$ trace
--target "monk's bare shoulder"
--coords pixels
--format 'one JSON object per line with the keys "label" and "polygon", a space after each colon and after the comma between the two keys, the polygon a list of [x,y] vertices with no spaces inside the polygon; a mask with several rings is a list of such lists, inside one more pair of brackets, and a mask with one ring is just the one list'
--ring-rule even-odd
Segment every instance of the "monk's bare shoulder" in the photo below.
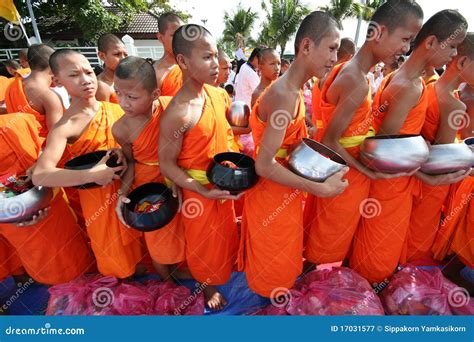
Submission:
{"label": "monk's bare shoulder", "polygon": [[300,94],[300,90],[293,87],[283,78],[281,78],[273,83],[263,96],[260,103],[258,116],[263,120],[266,121],[269,116],[277,112],[285,113],[286,112],[290,114],[294,117],[297,101]]}
{"label": "monk's bare shoulder", "polygon": [[423,92],[423,86],[421,78],[413,80],[409,80],[403,77],[396,74],[392,79],[388,85],[384,90],[382,94],[382,101],[383,103],[387,102],[389,107],[391,103],[395,103],[402,100],[407,104],[411,104],[413,108],[417,104]]}
{"label": "monk's bare shoulder", "polygon": [[129,119],[127,116],[123,115],[120,119],[115,122],[112,127],[112,133],[115,139],[121,142],[129,142],[128,138],[130,134],[130,132],[129,125],[130,127]]}
{"label": "monk's bare shoulder", "polygon": [[327,99],[334,104],[338,103],[342,100],[350,99],[352,101],[361,104],[367,96],[369,91],[369,84],[366,75],[356,66],[350,63],[348,63],[339,73],[329,88],[327,94]]}

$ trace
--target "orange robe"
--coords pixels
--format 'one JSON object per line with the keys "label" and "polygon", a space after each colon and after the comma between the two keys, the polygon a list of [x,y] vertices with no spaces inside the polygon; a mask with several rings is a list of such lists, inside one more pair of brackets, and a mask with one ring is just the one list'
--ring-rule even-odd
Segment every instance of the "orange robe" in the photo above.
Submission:
{"label": "orange robe", "polygon": [[458,183],[452,185],[450,191],[447,202],[445,215],[440,225],[434,242],[432,248],[432,252],[435,259],[441,261],[449,254],[456,253],[464,263],[470,267],[474,267],[474,246],[473,242],[474,230],[474,204],[473,200],[474,196],[474,177],[469,177]]}
{"label": "orange robe", "polygon": [[[312,195],[307,196],[317,205],[305,208],[305,226],[307,237],[305,248],[305,257],[310,261],[317,264],[331,263],[343,260],[348,253],[361,216],[360,207],[368,197],[370,188],[370,179],[354,168],[350,168],[345,177],[349,181],[349,186],[341,195],[331,198],[319,198]],[[371,118],[371,96],[369,91],[361,106],[356,110],[350,124],[340,139],[340,143],[354,158],[359,159],[360,146],[369,132],[370,125],[366,124]],[[321,137],[324,137],[325,130],[333,118],[333,114],[336,106],[327,101],[327,92],[345,64],[339,64],[332,70],[323,87],[320,98],[320,110],[323,127]],[[309,209],[313,212],[308,213]]]}
{"label": "orange robe", "polygon": [[0,76],[0,102],[4,101],[5,99],[6,91],[7,89],[14,80],[14,78],[9,78],[2,76]]}
{"label": "orange robe", "polygon": [[119,104],[119,100],[117,95],[116,92],[112,92],[111,97],[110,95],[109,102],[112,103]]}
{"label": "orange robe", "polygon": [[311,138],[317,141],[321,141],[322,138],[323,124],[321,116],[321,110],[320,106],[321,98],[321,90],[319,86],[320,79],[316,79],[312,91],[312,123],[317,129],[315,135]]}
{"label": "orange robe", "polygon": [[[239,270],[244,269],[249,286],[254,291],[260,295],[267,297],[281,296],[280,288],[291,288],[302,269],[303,234],[304,236],[302,202],[303,190],[290,188],[260,176],[258,183],[246,193],[242,222],[241,242],[239,254]],[[296,117],[290,123],[286,131],[284,139],[277,156],[277,161],[286,167],[288,150],[292,145],[301,141],[307,134],[305,122],[305,109],[303,95],[300,93]],[[257,151],[260,146],[267,122],[262,122],[257,116],[259,106],[264,94],[255,103],[250,119],[253,135]]]}
{"label": "orange robe", "polygon": [[[405,240],[409,227],[413,201],[413,196],[419,196],[420,188],[419,182],[412,176],[392,179],[371,181],[369,196],[370,202],[370,212],[368,208],[369,202],[365,205],[365,217],[363,217],[356,233],[351,256],[351,267],[371,282],[381,282],[390,276],[395,270],[399,261],[403,262],[405,250]],[[424,122],[428,98],[423,83],[423,91],[418,103],[409,113],[399,133],[404,134],[420,134]],[[384,111],[379,109],[387,105],[381,102],[381,96],[393,74],[389,74],[382,82],[373,100],[374,126],[377,133],[384,119]]]}
{"label": "orange robe", "polygon": [[[4,238],[0,234],[0,281],[2,281],[6,278],[13,275],[20,275],[25,272],[22,266],[21,261],[14,247]],[[0,310],[1,313],[1,307]]]}
{"label": "orange robe", "polygon": [[[121,182],[117,180],[105,187],[79,190],[79,197],[88,235],[91,241],[91,246],[96,258],[99,272],[106,276],[110,275],[119,278],[125,278],[134,274],[137,263],[141,260],[142,254],[139,239],[141,234],[137,231],[126,227],[120,222],[115,212],[116,203]],[[89,126],[75,142],[67,145],[63,160],[67,160],[73,157],[100,150],[106,150],[117,146],[112,134],[112,126],[124,113],[118,105],[100,101],[101,105],[98,112],[92,120]]]}
{"label": "orange robe", "polygon": [[41,126],[40,133],[40,137],[46,138],[48,133],[48,129],[46,123],[46,117],[44,114],[40,113],[33,108],[30,104],[25,92],[24,87],[23,78],[17,76],[14,80],[6,90],[5,99],[6,104],[8,113],[13,113],[17,112],[28,113],[33,114]]}
{"label": "orange robe", "polygon": [[[140,134],[132,144],[133,155],[135,160],[135,177],[133,186],[134,188],[149,182],[157,182],[165,184],[165,179],[160,171],[158,159],[159,122],[161,113],[165,110],[172,97],[160,97],[158,100],[160,105],[155,111],[150,121],[144,128]],[[144,233],[146,244],[152,259],[161,264],[175,264],[184,261],[185,257],[185,245],[184,230],[180,219],[181,215],[178,213],[172,221],[166,226],[156,231],[152,232]]]}
{"label": "orange robe", "polygon": [[[421,187],[421,196],[414,199],[410,222],[410,228],[408,232],[406,240],[407,248],[407,261],[413,261],[431,257],[431,248],[436,236],[441,217],[443,206],[447,198],[450,187],[449,185],[437,186],[431,186],[417,179]],[[440,111],[434,83],[430,83],[426,88],[428,100],[428,107],[426,111],[426,118],[421,133],[423,137],[431,143],[434,143],[440,122]]]}
{"label": "orange robe", "polygon": [[[12,224],[0,224],[0,238],[6,240],[3,245],[15,250],[9,258],[0,261],[3,266],[5,261],[11,271],[18,267],[18,259],[32,278],[37,281],[46,284],[55,284],[68,282],[86,272],[94,262],[85,238],[82,234],[78,225],[60,190],[55,195],[50,205],[50,211],[44,219],[31,226],[20,228]],[[33,116],[29,114],[15,113],[0,116],[0,143],[2,147],[0,151],[0,157],[2,161],[0,165],[0,174],[2,178],[12,175],[21,176],[36,161],[40,150],[42,141],[38,135],[39,127]]]}
{"label": "orange robe", "polygon": [[183,76],[180,68],[176,63],[171,69],[168,73],[163,80],[160,91],[160,96],[174,96],[183,85]]}
{"label": "orange robe", "polygon": [[17,76],[24,78],[28,76],[30,73],[31,75],[31,69],[29,68],[21,68],[23,69],[19,69],[14,72],[18,75]]}
{"label": "orange robe", "polygon": [[[193,277],[200,282],[205,282],[210,285],[218,285],[226,283],[230,276],[235,263],[238,245],[237,234],[233,201],[210,200],[192,191],[183,189],[183,205],[181,211],[181,217],[185,232],[186,248],[186,260]],[[184,133],[182,147],[177,162],[189,175],[207,187],[211,187],[205,175],[206,170],[214,155],[228,151],[228,137],[229,125],[224,115],[225,111],[225,99],[222,93],[212,86],[205,85],[206,99],[201,117],[195,126]]]}

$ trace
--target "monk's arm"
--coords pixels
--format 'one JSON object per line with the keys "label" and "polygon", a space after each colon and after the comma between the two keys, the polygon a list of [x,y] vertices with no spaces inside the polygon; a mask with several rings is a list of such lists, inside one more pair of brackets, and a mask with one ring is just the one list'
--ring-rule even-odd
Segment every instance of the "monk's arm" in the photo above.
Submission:
{"label": "monk's arm", "polygon": [[98,85],[96,95],[96,99],[99,101],[107,101],[107,103],[110,99],[111,93],[110,87],[107,84],[102,81],[98,81]]}
{"label": "monk's arm", "polygon": [[68,133],[68,122],[64,122],[60,121],[48,135],[47,144],[38,160],[37,164],[33,172],[33,184],[51,187],[65,187],[81,185],[87,183],[91,183],[95,182],[104,185],[114,179],[120,178],[114,173],[123,169],[123,167],[109,168],[104,164],[109,157],[104,157],[97,166],[88,170],[69,170],[58,168],[57,165],[61,158],[67,145]]}
{"label": "monk's arm", "polygon": [[[421,90],[419,91],[414,90],[412,86],[406,85],[390,84],[384,91],[382,95],[382,100],[386,100],[388,104],[386,114],[381,127],[378,133],[380,135],[398,135],[409,113],[416,105],[421,95]],[[381,103],[385,103],[385,101],[381,101]]]}
{"label": "monk's arm", "polygon": [[127,162],[127,168],[124,174],[122,175],[120,191],[124,196],[127,196],[133,184],[135,176],[135,162],[132,149],[132,146],[128,138],[127,133],[126,120],[125,122],[123,117],[112,126],[112,131],[114,138],[119,144]]}
{"label": "monk's arm", "polygon": [[55,125],[61,118],[63,114],[63,106],[59,96],[51,90],[49,89],[41,96],[43,101],[42,101],[45,112],[46,123],[48,130],[52,130]]}
{"label": "monk's arm", "polygon": [[322,143],[339,153],[345,159],[349,166],[356,168],[360,172],[364,174],[371,179],[376,179],[375,174],[356,159],[340,144],[340,139],[349,126],[357,109],[362,105],[368,92],[368,86],[362,86],[356,79],[349,76],[329,88],[327,97],[337,98],[338,100],[333,116],[329,123],[322,141]]}
{"label": "monk's arm", "polygon": [[470,99],[470,100],[465,101],[465,106],[466,104],[467,108],[466,112],[468,117],[468,121],[464,121],[467,123],[463,129],[462,127],[461,133],[462,139],[465,139],[474,136],[474,99]]}
{"label": "monk's arm", "polygon": [[340,179],[345,172],[339,175],[334,176],[340,178],[334,182],[335,178],[331,177],[323,183],[319,183],[311,181],[297,175],[286,168],[276,161],[275,157],[283,141],[288,124],[293,120],[298,94],[289,94],[285,97],[279,96],[274,96],[270,91],[262,101],[259,108],[263,119],[268,122],[264,132],[262,142],[256,160],[256,170],[259,175],[263,177],[291,188],[301,189],[317,196],[324,197],[334,196],[342,192],[347,185],[347,182],[343,185]]}
{"label": "monk's arm", "polygon": [[[468,118],[467,119],[466,107],[460,100],[455,100],[457,101],[454,105],[449,108],[445,108],[441,111],[440,116],[440,122],[438,130],[436,134],[436,138],[435,140],[437,144],[446,144],[453,143],[455,140],[457,131],[457,127],[455,125],[458,119],[462,123],[470,122]],[[461,130],[465,127],[460,127]]]}

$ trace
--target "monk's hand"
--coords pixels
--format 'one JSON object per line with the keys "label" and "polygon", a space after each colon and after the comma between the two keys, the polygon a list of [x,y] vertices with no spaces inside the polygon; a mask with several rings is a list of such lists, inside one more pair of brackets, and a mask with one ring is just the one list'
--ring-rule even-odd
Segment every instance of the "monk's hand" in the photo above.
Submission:
{"label": "monk's hand", "polygon": [[120,178],[125,173],[128,166],[127,163],[127,159],[124,154],[121,148],[112,148],[108,150],[107,153],[110,156],[115,156],[117,159],[116,163],[122,165],[120,166],[124,166],[124,168],[120,174]]}
{"label": "monk's hand", "polygon": [[102,158],[97,165],[93,167],[90,171],[93,175],[93,182],[103,186],[107,185],[116,179],[120,179],[120,172],[124,170],[125,166],[121,165],[116,167],[107,167],[106,163],[110,156],[108,152],[107,155]]}
{"label": "monk's hand", "polygon": [[121,193],[117,201],[117,205],[116,205],[115,209],[117,216],[122,224],[126,226],[126,227],[130,227],[125,221],[123,215],[123,206],[128,203],[130,203],[130,199],[124,195],[122,194]]}
{"label": "monk's hand", "polygon": [[461,181],[472,173],[472,168],[471,168],[467,170],[461,170],[453,173],[438,175],[429,175],[422,173],[421,177],[422,181],[430,185],[435,186],[448,185],[456,183]]}
{"label": "monk's hand", "polygon": [[322,184],[314,182],[314,190],[310,189],[311,193],[318,197],[333,197],[338,195],[342,193],[346,189],[349,184],[348,180],[343,178],[350,168],[346,167],[345,168],[328,178]]}
{"label": "monk's hand", "polygon": [[171,187],[173,197],[178,199],[178,212],[182,211],[181,210],[182,204],[182,193],[181,188],[174,183],[173,183]]}
{"label": "monk's hand", "polygon": [[50,207],[47,207],[47,208],[40,210],[29,220],[16,223],[16,226],[20,227],[24,227],[33,225],[39,222],[45,218],[48,214],[50,209]]}
{"label": "monk's hand", "polygon": [[229,191],[225,190],[221,190],[216,188],[211,188],[213,189],[206,189],[203,193],[202,195],[207,198],[213,200],[238,200],[244,195],[244,191],[236,195],[232,195]]}
{"label": "monk's hand", "polygon": [[36,167],[36,163],[34,164],[30,167],[30,168],[26,170],[25,174],[27,177],[25,181],[26,182],[28,182],[32,180],[32,176],[35,168]]}

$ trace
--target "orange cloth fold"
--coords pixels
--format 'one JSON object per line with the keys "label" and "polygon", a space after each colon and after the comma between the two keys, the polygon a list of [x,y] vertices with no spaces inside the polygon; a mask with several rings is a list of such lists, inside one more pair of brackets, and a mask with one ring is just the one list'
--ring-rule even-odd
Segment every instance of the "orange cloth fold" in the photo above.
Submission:
{"label": "orange cloth fold", "polygon": [[30,105],[24,89],[23,78],[19,77],[16,77],[7,89],[5,96],[5,101],[7,108],[7,112],[10,113],[20,112],[33,114],[38,122],[41,124],[41,128],[39,133],[41,137],[45,138],[48,133],[48,129],[46,123],[46,116],[42,114],[37,111]]}
{"label": "orange cloth fold", "polygon": [[2,76],[0,76],[0,102],[4,101],[5,100],[6,92],[7,89],[14,80],[14,78],[9,78]]}
{"label": "orange cloth fold", "polygon": [[176,63],[168,73],[163,80],[160,91],[160,96],[174,96],[183,85],[183,76],[180,68]]}
{"label": "orange cloth fold", "polygon": [[[303,192],[298,189],[293,189],[267,179],[260,177],[258,183],[252,188],[246,192],[246,198],[243,211],[241,239],[238,261],[239,270],[245,270],[247,280],[250,288],[257,293],[266,297],[273,297],[281,295],[280,288],[291,288],[302,269],[303,236],[304,234],[303,223],[302,200]],[[297,115],[288,125],[281,148],[287,149],[307,136],[305,121],[305,109],[303,96],[301,92],[297,104]],[[262,95],[255,104],[250,119],[256,150],[260,147],[265,128],[269,122],[262,122],[257,115]],[[286,167],[287,159],[276,159]]]}
{"label": "orange cloth fold", "polygon": [[[235,262],[238,245],[237,234],[233,201],[228,201],[209,200],[194,192],[183,189],[183,202],[181,218],[185,233],[186,247],[186,261],[193,276],[196,280],[212,285],[217,285],[226,283],[230,277]],[[198,170],[204,173],[215,154],[228,151],[228,133],[229,125],[225,117],[225,98],[222,93],[212,86],[205,85],[206,99],[201,116],[196,125],[184,133],[182,147],[177,162],[180,167],[186,170]]]}
{"label": "orange cloth fold", "polygon": [[[49,214],[42,220],[31,226],[20,228],[12,224],[0,224],[0,234],[15,251],[11,259],[2,259],[8,264],[18,258],[30,276],[37,281],[46,284],[55,284],[68,282],[86,272],[93,263],[93,259],[87,245],[86,238],[82,235],[72,212],[65,201],[60,191],[51,201]],[[2,147],[0,151],[0,157],[2,161],[0,165],[0,174],[2,178],[14,175],[20,176],[37,161],[42,141],[38,136],[39,126],[33,115],[20,113],[0,115],[0,143]],[[15,268],[18,263],[14,262]]]}
{"label": "orange cloth fold", "polygon": [[[81,190],[78,191],[84,219],[85,219],[87,232],[91,242],[92,249],[95,255],[100,273],[106,276],[110,275],[120,278],[125,278],[134,274],[136,265],[142,258],[141,246],[139,240],[141,233],[135,230],[125,227],[119,220],[115,212],[116,202],[119,197],[118,192],[121,183],[117,180],[108,186]],[[105,150],[118,146],[112,135],[112,126],[124,113],[118,105],[107,102],[100,102],[100,109],[91,121],[89,126],[73,144],[68,144],[62,158],[66,161],[73,157],[100,150]]]}
{"label": "orange cloth fold", "polygon": [[[158,156],[159,122],[161,113],[165,110],[172,98],[170,97],[158,97],[159,105],[156,109],[149,123],[145,126],[140,134],[132,144],[133,156],[135,160],[135,176],[133,188],[135,188],[146,183],[155,182],[165,184],[165,179],[160,170]],[[180,219],[181,215],[178,213],[172,221],[166,226],[153,232],[144,233],[146,244],[152,259],[161,264],[175,264],[185,260],[185,245],[184,230]]]}
{"label": "orange cloth fold", "polygon": [[[305,257],[312,262],[317,264],[338,262],[346,258],[348,253],[361,216],[360,206],[363,206],[369,194],[370,180],[363,174],[354,168],[350,168],[345,177],[349,183],[349,187],[341,194],[333,198],[319,198],[308,194],[309,205],[305,209],[305,226],[307,237],[305,248]],[[369,92],[361,105],[355,112],[353,118],[342,137],[349,137],[367,134],[371,125],[365,124],[370,121],[371,111],[371,97]],[[334,68],[326,80],[320,95],[320,113],[323,126],[321,138],[332,119],[336,106],[327,100],[327,92],[341,70],[345,63],[341,63]],[[358,159],[360,146],[345,148],[354,158]]]}
{"label": "orange cloth fold", "polygon": [[[402,177],[393,179],[371,181],[369,196],[362,209],[365,213],[362,218],[355,236],[350,263],[352,268],[371,282],[381,282],[390,276],[395,270],[399,262],[403,262],[406,258],[406,248],[405,241],[410,224],[410,219],[414,197],[420,196],[420,183],[413,177]],[[424,84],[422,94],[417,104],[409,113],[399,133],[404,134],[420,134],[423,125],[428,101]],[[382,82],[373,100],[374,128],[378,131],[383,122],[386,104],[381,102],[382,93],[390,81],[393,74],[389,74]]]}

